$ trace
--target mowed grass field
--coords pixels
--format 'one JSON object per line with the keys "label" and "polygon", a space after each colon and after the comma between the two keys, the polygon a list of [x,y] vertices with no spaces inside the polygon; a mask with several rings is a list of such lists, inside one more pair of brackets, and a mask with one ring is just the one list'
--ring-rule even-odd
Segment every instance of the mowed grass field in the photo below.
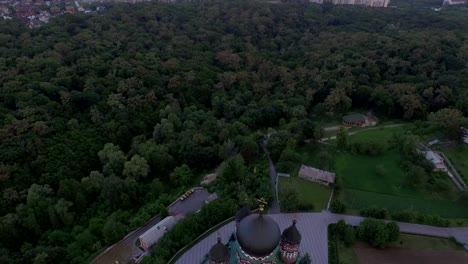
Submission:
{"label": "mowed grass field", "polygon": [[294,189],[298,191],[299,201],[307,203],[312,203],[314,206],[314,211],[321,211],[326,209],[327,205],[332,189],[330,188],[316,183],[310,182],[296,176],[293,176],[289,178],[283,177],[278,177],[278,188],[280,203],[281,205],[282,198],[284,194],[284,190],[286,186],[290,185]]}
{"label": "mowed grass field", "polygon": [[[450,200],[445,200],[435,195],[421,192],[406,186],[405,182],[407,177],[405,171],[400,167],[401,157],[397,150],[390,149],[383,154],[375,157],[354,154],[346,152],[341,152],[336,155],[334,164],[335,170],[343,188],[338,198],[349,207],[347,208],[358,210],[373,207],[385,208],[390,211],[398,211],[409,209],[428,214],[436,214],[444,217],[455,218],[468,218],[468,208],[462,206]],[[389,143],[394,133],[404,128],[390,128],[386,129],[369,130],[361,133],[349,136],[349,141],[352,142],[377,140]],[[452,188],[451,192],[458,192],[448,176],[447,181]],[[384,171],[384,173],[378,173],[379,170]]]}

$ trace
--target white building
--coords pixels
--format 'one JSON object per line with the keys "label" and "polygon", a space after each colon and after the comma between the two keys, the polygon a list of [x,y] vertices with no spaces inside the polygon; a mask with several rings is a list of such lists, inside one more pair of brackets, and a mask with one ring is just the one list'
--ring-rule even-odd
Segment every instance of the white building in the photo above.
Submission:
{"label": "white building", "polygon": [[298,176],[306,180],[316,182],[323,185],[328,186],[335,183],[335,179],[336,177],[335,173],[333,173],[321,170],[311,167],[303,165],[302,165],[299,171]]}
{"label": "white building", "polygon": [[309,2],[314,3],[320,4],[327,3],[332,3],[336,5],[364,5],[374,7],[387,7],[390,1],[391,0],[309,0]]}
{"label": "white building", "polygon": [[162,238],[165,233],[172,229],[173,226],[181,219],[182,219],[182,216],[168,216],[162,220],[154,226],[141,235],[140,235],[138,239],[137,244],[142,250],[146,251],[153,245]]}
{"label": "white building", "polygon": [[468,144],[468,129],[462,128],[465,132],[465,136],[463,138],[464,143]]}
{"label": "white building", "polygon": [[468,0],[444,0],[443,5],[453,5],[464,4],[468,2]]}
{"label": "white building", "polygon": [[433,151],[425,151],[424,154],[425,158],[429,161],[434,165],[434,170],[437,171],[447,171],[447,168],[444,162],[444,159],[437,153]]}

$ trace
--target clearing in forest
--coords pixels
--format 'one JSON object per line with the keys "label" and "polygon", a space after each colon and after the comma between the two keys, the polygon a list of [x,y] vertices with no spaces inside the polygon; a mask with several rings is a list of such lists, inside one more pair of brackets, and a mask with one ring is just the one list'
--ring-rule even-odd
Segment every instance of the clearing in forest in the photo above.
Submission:
{"label": "clearing in forest", "polygon": [[444,217],[463,218],[468,217],[468,210],[452,200],[458,195],[458,190],[448,177],[442,179],[449,189],[442,194],[438,194],[414,189],[407,184],[407,175],[401,166],[401,156],[397,150],[389,148],[394,133],[403,129],[403,128],[369,130],[355,135],[348,136],[351,143],[357,142],[374,141],[385,142],[388,146],[387,150],[377,156],[373,156],[361,155],[348,152],[337,153],[334,164],[336,174],[343,188],[340,194],[339,199],[346,204],[349,208],[358,210],[373,207],[385,208],[391,211],[399,211],[407,209],[411,209],[428,214],[437,214]]}

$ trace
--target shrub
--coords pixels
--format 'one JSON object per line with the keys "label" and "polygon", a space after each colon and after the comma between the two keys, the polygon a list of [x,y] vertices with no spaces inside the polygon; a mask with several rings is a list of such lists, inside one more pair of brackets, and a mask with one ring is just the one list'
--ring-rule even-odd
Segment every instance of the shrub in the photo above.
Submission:
{"label": "shrub", "polygon": [[369,208],[360,211],[360,215],[365,217],[369,217],[379,219],[385,219],[388,213],[386,209],[374,208]]}
{"label": "shrub", "polygon": [[338,200],[336,198],[331,204],[330,208],[333,213],[344,213],[346,209],[346,206]]}
{"label": "shrub", "polygon": [[415,223],[424,224],[443,227],[447,227],[450,225],[450,221],[439,216],[435,215],[427,215],[409,210],[405,210],[405,211],[394,213],[391,215],[392,219],[398,221]]}
{"label": "shrub", "polygon": [[355,243],[356,239],[356,233],[355,228],[349,225],[347,225],[345,229],[345,231],[342,237],[342,239],[345,245],[348,247],[352,246]]}
{"label": "shrub", "polygon": [[358,235],[360,239],[371,244],[372,246],[380,248],[384,248],[389,241],[390,241],[390,237],[389,230],[386,225],[385,222],[371,218],[366,218],[361,224],[358,230]]}
{"label": "shrub", "polygon": [[389,241],[392,242],[397,241],[399,237],[400,233],[400,230],[398,225],[396,222],[392,221],[392,222],[387,223],[386,227],[388,231],[389,235]]}
{"label": "shrub", "polygon": [[387,146],[384,142],[378,141],[365,141],[363,142],[357,142],[353,143],[350,147],[351,151],[357,154],[372,156],[378,156],[384,153],[387,148]]}

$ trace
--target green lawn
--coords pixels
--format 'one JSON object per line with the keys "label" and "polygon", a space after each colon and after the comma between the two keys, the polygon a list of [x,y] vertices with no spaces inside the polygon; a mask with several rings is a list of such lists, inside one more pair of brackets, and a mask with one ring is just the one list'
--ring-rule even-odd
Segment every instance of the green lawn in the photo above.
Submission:
{"label": "green lawn", "polygon": [[315,211],[321,211],[325,209],[327,205],[332,189],[328,187],[315,183],[307,181],[301,178],[292,176],[291,178],[279,177],[278,181],[278,188],[280,203],[281,204],[284,186],[291,185],[294,189],[298,191],[299,198],[302,202],[309,203],[313,203]]}
{"label": "green lawn", "polygon": [[[336,156],[335,163],[336,172],[341,182],[345,188],[349,188],[362,190],[389,194],[414,196],[414,191],[403,188],[405,177],[406,177],[404,171],[399,167],[400,159],[400,155],[395,151],[389,151],[382,156],[373,157],[348,153],[342,153]],[[383,174],[378,174],[377,172],[378,168],[382,168],[386,172]]]}
{"label": "green lawn", "polygon": [[456,148],[440,148],[449,159],[455,167],[460,176],[464,178],[464,182],[468,184],[468,145],[466,144]]}
{"label": "green lawn", "polygon": [[373,140],[383,141],[387,142],[391,140],[395,132],[399,132],[404,130],[404,128],[402,127],[397,127],[389,128],[379,127],[381,128],[376,127],[375,129],[366,130],[366,131],[357,132],[356,134],[352,135],[349,136],[350,142],[359,142]]}
{"label": "green lawn", "polygon": [[442,217],[455,218],[468,218],[468,209],[458,204],[448,200],[434,200],[417,197],[408,197],[395,195],[391,195],[378,193],[346,188],[344,188],[338,198],[350,208],[358,210],[365,209],[371,207],[385,208],[390,211],[402,211],[408,209],[427,214],[436,214]]}

